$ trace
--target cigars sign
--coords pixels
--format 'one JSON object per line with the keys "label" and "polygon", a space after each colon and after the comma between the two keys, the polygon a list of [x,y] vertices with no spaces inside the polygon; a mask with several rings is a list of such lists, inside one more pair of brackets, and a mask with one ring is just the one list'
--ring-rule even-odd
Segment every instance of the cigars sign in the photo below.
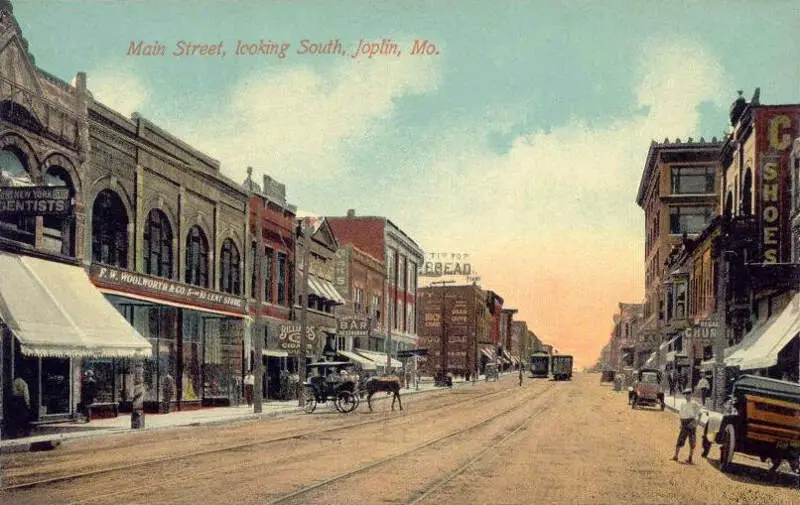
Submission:
{"label": "cigars sign", "polygon": [[90,271],[90,276],[95,285],[101,288],[114,289],[135,295],[144,295],[211,309],[230,311],[244,314],[246,309],[245,299],[240,297],[166,279],[132,272],[108,266],[92,265]]}

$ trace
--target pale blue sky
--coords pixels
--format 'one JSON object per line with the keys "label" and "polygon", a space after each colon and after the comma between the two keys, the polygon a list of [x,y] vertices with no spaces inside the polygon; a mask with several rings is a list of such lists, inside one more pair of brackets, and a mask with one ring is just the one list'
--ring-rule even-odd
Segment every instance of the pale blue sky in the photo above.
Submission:
{"label": "pale blue sky", "polygon": [[[241,181],[247,164],[286,183],[291,203],[318,214],[342,214],[348,209],[391,217],[427,251],[470,252],[486,287],[498,290],[535,331],[588,364],[607,340],[617,302],[643,298],[643,218],[634,200],[649,139],[723,136],[727,126],[727,108],[740,88],[748,96],[760,85],[762,103],[800,102],[800,4],[793,1],[585,1],[555,2],[445,1],[413,2],[161,1],[17,0],[13,8],[39,66],[69,82],[77,71],[87,71],[90,88],[99,99],[127,114],[135,110],[221,161],[226,175]],[[348,51],[361,39],[378,40],[385,37],[401,42],[402,56],[367,59],[294,55],[300,40],[340,39]],[[177,40],[225,44],[226,58],[127,57],[130,40],[166,43],[169,53]],[[237,41],[263,38],[292,44],[287,58],[232,56]],[[441,47],[439,56],[415,57],[406,54],[413,39],[428,39]]]}

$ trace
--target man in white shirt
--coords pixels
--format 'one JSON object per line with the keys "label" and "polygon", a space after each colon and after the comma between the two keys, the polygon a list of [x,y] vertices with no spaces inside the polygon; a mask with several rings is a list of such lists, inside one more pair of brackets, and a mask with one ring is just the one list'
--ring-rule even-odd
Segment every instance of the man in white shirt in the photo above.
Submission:
{"label": "man in white shirt", "polygon": [[688,464],[692,464],[692,458],[696,443],[696,429],[697,423],[702,411],[702,407],[692,398],[692,390],[687,388],[683,391],[685,402],[681,406],[679,411],[680,425],[680,431],[678,437],[674,455],[672,460],[677,461],[679,452],[688,437],[690,449],[688,458],[684,461]]}

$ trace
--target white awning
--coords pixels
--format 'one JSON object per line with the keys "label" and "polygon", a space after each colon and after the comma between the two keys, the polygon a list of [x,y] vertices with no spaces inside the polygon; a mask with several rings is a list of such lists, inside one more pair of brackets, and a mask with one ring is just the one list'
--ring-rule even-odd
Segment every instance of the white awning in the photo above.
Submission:
{"label": "white awning", "polygon": [[643,367],[644,368],[654,368],[656,363],[657,354],[658,353],[654,352],[650,354]]}
{"label": "white awning", "polygon": [[678,335],[661,344],[659,347],[660,350],[665,350],[682,335]]}
{"label": "white awning", "polygon": [[337,304],[345,304],[346,300],[341,296],[331,282],[313,275],[309,275],[308,283],[310,293],[322,298],[329,300]]}
{"label": "white awning", "polygon": [[263,356],[274,357],[288,357],[289,355],[287,351],[278,349],[264,349],[262,350],[262,354]]}
{"label": "white awning", "polygon": [[0,252],[0,317],[19,341],[23,354],[42,357],[82,357],[141,358],[149,357],[152,351],[150,342],[139,334],[91,282],[84,269],[80,267],[26,256]]}
{"label": "white awning", "polygon": [[741,370],[752,370],[762,368],[768,368],[777,364],[778,354],[795,337],[800,333],[800,293],[797,293],[783,310],[768,321],[769,324],[762,325],[760,334],[753,338],[746,338],[749,345],[740,349],[730,356],[731,361],[738,360],[734,364],[739,366]]}
{"label": "white awning", "polygon": [[376,364],[371,360],[355,353],[347,351],[337,351],[338,354],[345,358],[358,364],[365,370],[376,370]]}
{"label": "white awning", "polygon": [[496,351],[491,347],[484,347],[481,349],[481,353],[485,355],[490,361],[494,362],[495,359],[496,361]]}
{"label": "white awning", "polygon": [[[385,367],[387,362],[387,354],[374,351],[368,351],[361,349],[354,349],[357,353],[370,360],[375,363],[376,366],[381,367]],[[402,368],[402,363],[392,357],[391,362],[391,368]]]}

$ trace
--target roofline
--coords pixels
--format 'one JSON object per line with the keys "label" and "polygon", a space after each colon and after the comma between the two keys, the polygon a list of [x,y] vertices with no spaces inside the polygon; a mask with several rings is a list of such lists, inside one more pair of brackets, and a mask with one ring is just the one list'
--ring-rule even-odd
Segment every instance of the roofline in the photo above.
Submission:
{"label": "roofline", "polygon": [[665,142],[659,143],[652,139],[649,147],[636,198],[636,202],[642,209],[647,186],[651,178],[655,163],[656,155],[664,151],[670,151],[693,150],[715,148],[721,150],[724,143],[724,139],[719,141],[677,142]]}

